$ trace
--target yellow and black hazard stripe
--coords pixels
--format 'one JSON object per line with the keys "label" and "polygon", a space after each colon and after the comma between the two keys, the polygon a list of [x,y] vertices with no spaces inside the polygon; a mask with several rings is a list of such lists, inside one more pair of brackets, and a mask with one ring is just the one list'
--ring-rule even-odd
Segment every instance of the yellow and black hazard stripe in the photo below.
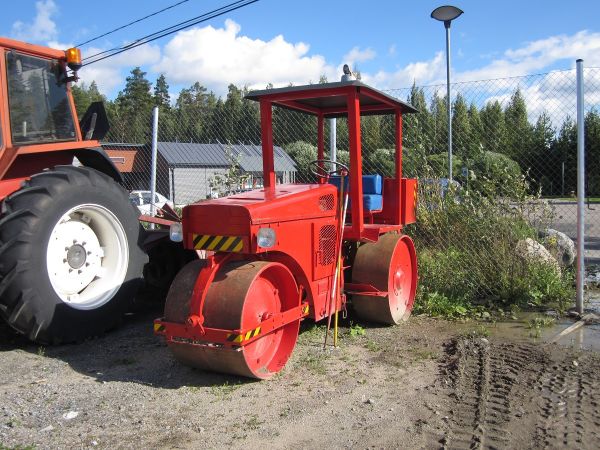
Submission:
{"label": "yellow and black hazard stripe", "polygon": [[416,181],[414,184],[414,191],[413,206],[413,210],[416,215],[418,196],[418,185]]}
{"label": "yellow and black hazard stripe", "polygon": [[249,331],[244,334],[241,334],[231,333],[227,335],[227,341],[234,343],[241,343],[255,337],[259,335],[261,331],[261,327],[258,327],[254,329]]}
{"label": "yellow and black hazard stripe", "polygon": [[304,315],[308,315],[310,310],[309,304],[307,303],[302,306],[302,314]]}
{"label": "yellow and black hazard stripe", "polygon": [[206,250],[230,252],[241,252],[243,248],[243,238],[239,236],[229,236],[209,235],[193,234],[193,239],[194,249],[199,250]]}

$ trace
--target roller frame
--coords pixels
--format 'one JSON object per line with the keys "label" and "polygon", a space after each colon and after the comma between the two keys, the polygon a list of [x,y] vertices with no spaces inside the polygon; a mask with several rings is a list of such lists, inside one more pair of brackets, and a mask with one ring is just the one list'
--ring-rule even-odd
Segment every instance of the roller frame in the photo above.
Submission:
{"label": "roller frame", "polygon": [[[305,302],[298,306],[275,315],[261,322],[258,326],[242,330],[231,330],[203,327],[198,320],[198,316],[191,315],[187,324],[168,322],[158,319],[154,321],[154,328],[155,334],[164,336],[168,342],[177,344],[182,343],[190,345],[208,345],[213,344],[229,348],[236,347],[243,347],[288,324],[306,317],[309,313],[309,304]],[[252,334],[258,329],[258,333]]]}

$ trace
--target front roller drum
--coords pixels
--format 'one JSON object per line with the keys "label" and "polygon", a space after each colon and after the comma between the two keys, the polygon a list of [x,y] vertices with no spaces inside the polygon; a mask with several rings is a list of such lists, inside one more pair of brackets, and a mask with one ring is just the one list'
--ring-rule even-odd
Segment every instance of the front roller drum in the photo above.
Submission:
{"label": "front roller drum", "polygon": [[[260,261],[241,261],[227,264],[220,268],[208,289],[202,312],[204,319],[203,327],[232,330],[245,330],[257,328],[261,322],[276,314],[298,306],[299,302],[298,289],[293,276],[287,267],[280,263]],[[184,364],[204,370],[232,374],[261,379],[266,379],[283,369],[295,346],[298,336],[300,318],[255,340],[249,344],[237,347],[228,347],[208,344],[201,345],[178,342],[169,342],[169,346],[177,359]],[[190,314],[190,298],[197,278],[205,264],[201,261],[195,261],[185,266],[174,280],[166,300],[165,309],[165,322],[185,323]]]}
{"label": "front roller drum", "polygon": [[412,310],[416,291],[417,279],[417,262],[414,244],[409,236],[396,234],[385,234],[375,243],[367,243],[360,246],[357,251],[352,271],[352,282],[370,285],[383,292],[387,292],[386,296],[366,295],[352,295],[353,307],[359,317],[372,322],[387,324],[397,324],[408,319]]}

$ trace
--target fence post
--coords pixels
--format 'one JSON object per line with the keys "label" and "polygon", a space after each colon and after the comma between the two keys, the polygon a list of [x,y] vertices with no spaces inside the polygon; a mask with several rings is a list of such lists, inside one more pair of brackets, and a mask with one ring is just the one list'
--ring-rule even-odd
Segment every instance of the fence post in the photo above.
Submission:
{"label": "fence post", "polygon": [[330,124],[330,158],[333,162],[337,161],[336,136],[336,118],[332,118],[329,120]]}
{"label": "fence post", "polygon": [[577,273],[576,288],[577,292],[576,301],[576,309],[579,314],[583,314],[583,306],[585,271],[584,253],[585,245],[585,219],[584,212],[585,182],[584,119],[584,91],[583,68],[583,60],[579,58],[576,62],[577,88]]}
{"label": "fence post", "polygon": [[[153,216],[155,215],[155,202],[154,202],[156,191],[156,179],[157,157],[158,122],[159,109],[156,105],[153,110],[152,144],[151,157],[151,168],[150,191],[151,192],[150,215]],[[149,226],[154,230],[154,223]]]}

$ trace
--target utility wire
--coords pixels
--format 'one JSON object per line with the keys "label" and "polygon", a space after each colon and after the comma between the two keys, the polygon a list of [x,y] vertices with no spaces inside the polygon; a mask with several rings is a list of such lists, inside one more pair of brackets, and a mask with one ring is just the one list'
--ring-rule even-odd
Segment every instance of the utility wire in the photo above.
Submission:
{"label": "utility wire", "polygon": [[173,8],[189,1],[190,0],[183,0],[157,11],[140,18],[102,34],[76,45],[76,47],[80,47],[94,41],[123,29],[140,22],[144,20],[157,15],[163,12]]}
{"label": "utility wire", "polygon": [[[152,39],[156,35],[164,33],[175,28],[179,29],[172,32],[177,31],[186,27],[194,25],[196,23],[190,23],[199,19],[237,4],[244,2],[248,0],[237,0],[237,1],[195,17],[178,23],[174,25],[150,34],[140,38],[123,47],[118,47],[100,52],[82,59],[85,60],[83,61],[95,58],[95,57],[113,52],[118,52],[119,50],[132,48],[136,47],[138,43],[143,41],[143,43],[150,42],[148,39]],[[181,29],[177,27],[184,26]],[[90,64],[96,60],[87,63]]]}
{"label": "utility wire", "polygon": [[84,59],[84,61],[89,60],[82,66],[86,66],[100,61],[140,46],[190,27],[244,7],[260,0],[239,0],[232,3],[203,14],[150,34],[140,38],[127,45],[100,52]]}

